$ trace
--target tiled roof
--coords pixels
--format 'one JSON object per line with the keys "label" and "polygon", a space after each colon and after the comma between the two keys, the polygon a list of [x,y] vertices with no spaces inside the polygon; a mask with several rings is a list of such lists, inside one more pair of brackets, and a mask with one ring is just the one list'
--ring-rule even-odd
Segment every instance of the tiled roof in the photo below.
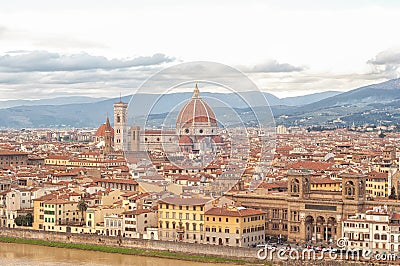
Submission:
{"label": "tiled roof", "polygon": [[187,198],[173,197],[169,197],[167,198],[162,199],[158,202],[163,203],[171,204],[173,205],[184,206],[203,205],[207,203],[210,199],[198,198]]}
{"label": "tiled roof", "polygon": [[214,207],[209,210],[205,212],[205,215],[224,216],[240,217],[244,217],[258,215],[264,214],[264,212],[259,210],[249,208],[241,209],[233,208],[231,209],[218,207]]}

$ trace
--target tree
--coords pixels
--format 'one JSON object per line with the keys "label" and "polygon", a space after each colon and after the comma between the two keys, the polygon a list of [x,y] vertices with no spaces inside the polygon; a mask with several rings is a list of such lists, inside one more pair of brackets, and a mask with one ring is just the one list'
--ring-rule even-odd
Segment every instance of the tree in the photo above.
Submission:
{"label": "tree", "polygon": [[32,226],[34,219],[31,213],[28,213],[25,217],[26,222],[27,226]]}
{"label": "tree", "polygon": [[81,212],[81,225],[84,220],[84,214],[86,211],[88,207],[88,206],[84,199],[83,198],[78,202],[78,206],[77,206],[79,211]]}
{"label": "tree", "polygon": [[397,198],[395,188],[393,185],[391,189],[391,194],[389,195],[389,199],[396,199]]}
{"label": "tree", "polygon": [[22,226],[24,223],[24,217],[26,216],[20,216],[20,215],[16,218],[15,219],[15,224],[18,226]]}
{"label": "tree", "polygon": [[24,216],[20,215],[16,218],[15,219],[15,224],[18,226],[32,226],[33,221],[33,217],[31,213],[28,213],[28,214]]}

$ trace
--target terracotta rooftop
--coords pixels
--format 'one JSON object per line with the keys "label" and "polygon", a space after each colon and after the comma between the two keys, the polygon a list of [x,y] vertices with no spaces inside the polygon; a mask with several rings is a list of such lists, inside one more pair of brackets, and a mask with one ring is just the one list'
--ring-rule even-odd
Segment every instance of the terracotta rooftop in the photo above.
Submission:
{"label": "terracotta rooftop", "polygon": [[264,212],[259,210],[248,208],[240,209],[234,208],[230,209],[228,208],[214,207],[204,213],[206,214],[205,215],[223,216],[240,217],[244,217],[264,214]]}
{"label": "terracotta rooftop", "polygon": [[173,197],[169,197],[167,198],[162,199],[158,202],[163,203],[165,203],[174,205],[183,206],[203,205],[207,203],[210,199],[194,198],[187,198]]}

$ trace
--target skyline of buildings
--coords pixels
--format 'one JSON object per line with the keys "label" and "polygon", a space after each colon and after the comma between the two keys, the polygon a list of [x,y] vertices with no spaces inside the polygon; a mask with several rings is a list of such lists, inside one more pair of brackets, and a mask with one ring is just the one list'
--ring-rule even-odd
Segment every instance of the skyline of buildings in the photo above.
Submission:
{"label": "skyline of buildings", "polygon": [[[193,138],[190,145],[207,137],[214,139],[216,135],[211,130],[222,131],[211,123],[216,116],[201,98],[197,86],[193,95],[178,115],[176,132],[167,134],[179,136],[168,141],[180,148],[173,151],[174,156],[188,155],[190,160],[201,154],[216,153],[214,159],[205,165],[176,165],[166,154],[160,138],[163,131],[147,132],[126,123],[126,103],[120,102],[114,103],[114,128],[109,119],[96,130],[60,130],[34,129],[2,131],[0,135],[1,199],[0,225],[4,227],[84,234],[96,234],[108,236],[244,247],[251,247],[271,241],[291,243],[334,246],[338,239],[348,236],[351,247],[365,247],[358,244],[368,238],[368,248],[377,251],[400,251],[395,220],[400,211],[399,132],[386,132],[384,137],[374,130],[361,132],[351,129],[343,129],[311,131],[307,128],[278,126],[274,154],[268,154],[269,165],[261,167],[261,131],[256,128],[246,128],[251,149],[247,153],[234,149],[228,149],[229,153],[203,147],[186,149],[187,142],[182,143],[182,138]],[[364,230],[366,225],[370,228],[374,227],[370,212],[384,207],[387,225],[373,231]],[[223,135],[224,145],[230,146],[229,135]],[[129,138],[137,141],[135,145],[124,143]],[[123,147],[136,147],[138,150],[122,150]],[[24,225],[21,221],[30,221],[31,226]]]}

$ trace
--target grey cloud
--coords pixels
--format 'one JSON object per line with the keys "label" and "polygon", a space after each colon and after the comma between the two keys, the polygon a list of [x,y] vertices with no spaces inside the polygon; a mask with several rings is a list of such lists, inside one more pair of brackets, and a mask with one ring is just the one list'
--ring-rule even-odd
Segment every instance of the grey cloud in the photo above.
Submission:
{"label": "grey cloud", "polygon": [[397,76],[398,78],[398,70],[400,66],[400,49],[389,49],[379,53],[372,59],[367,61],[367,62],[372,68],[372,69],[371,73],[381,75],[385,75],[386,77],[393,78]]}
{"label": "grey cloud", "polygon": [[280,63],[276,60],[269,60],[265,62],[264,63],[258,64],[252,67],[241,67],[240,70],[241,68],[244,72],[259,73],[272,73],[291,72],[299,72],[305,70],[306,68],[302,66],[294,66],[290,64],[286,63]]}
{"label": "grey cloud", "polygon": [[130,59],[112,59],[110,60],[102,56],[95,56],[85,53],[66,55],[44,51],[32,51],[32,52],[17,54],[7,54],[0,57],[0,71],[5,72],[26,72],[37,71],[42,72],[65,71],[72,71],[98,69],[103,69],[110,70],[115,69],[136,67],[160,65],[160,64],[165,63],[172,62],[174,59],[162,54],[155,54],[152,56],[143,56]]}
{"label": "grey cloud", "polygon": [[390,49],[381,52],[375,56],[375,58],[368,61],[369,64],[380,65],[387,65],[396,64],[396,65],[400,64],[400,49]]}

